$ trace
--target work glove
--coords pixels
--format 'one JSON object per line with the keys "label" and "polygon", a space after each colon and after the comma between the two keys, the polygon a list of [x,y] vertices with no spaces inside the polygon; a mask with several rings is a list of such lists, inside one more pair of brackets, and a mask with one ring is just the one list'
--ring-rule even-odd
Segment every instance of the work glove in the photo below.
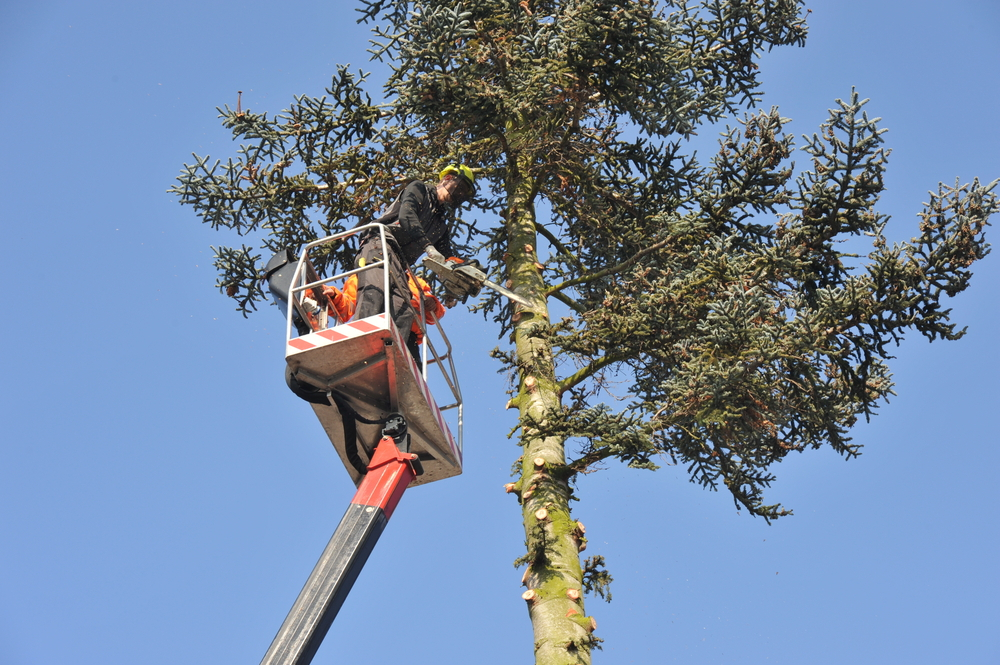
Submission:
{"label": "work glove", "polygon": [[446,260],[442,253],[437,250],[433,245],[429,244],[424,248],[427,257],[441,264],[445,264]]}

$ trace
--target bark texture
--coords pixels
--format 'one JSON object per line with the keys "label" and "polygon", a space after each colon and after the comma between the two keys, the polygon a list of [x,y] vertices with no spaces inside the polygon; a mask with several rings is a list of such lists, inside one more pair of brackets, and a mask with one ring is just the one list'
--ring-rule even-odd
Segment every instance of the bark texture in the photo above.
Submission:
{"label": "bark texture", "polygon": [[523,580],[528,589],[524,596],[533,626],[536,663],[547,665],[588,665],[596,622],[585,614],[582,590],[584,577],[578,554],[584,546],[582,527],[571,517],[569,477],[563,437],[540,435],[539,430],[550,417],[561,412],[561,401],[548,331],[550,325],[544,283],[536,256],[536,224],[532,184],[526,177],[515,181],[509,189],[508,250],[507,265],[513,289],[533,303],[531,308],[521,308],[515,313],[513,330],[519,387],[516,402],[520,412],[522,457],[520,479],[515,485],[521,500],[527,552],[522,561],[528,566]]}

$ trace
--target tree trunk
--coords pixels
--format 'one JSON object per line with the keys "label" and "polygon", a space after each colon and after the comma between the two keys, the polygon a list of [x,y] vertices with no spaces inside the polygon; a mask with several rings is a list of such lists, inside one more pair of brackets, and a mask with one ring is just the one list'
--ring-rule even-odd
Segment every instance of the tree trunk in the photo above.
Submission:
{"label": "tree trunk", "polygon": [[524,560],[529,565],[524,580],[527,591],[523,594],[533,626],[536,665],[589,665],[595,622],[585,615],[582,588],[582,571],[579,555],[584,546],[583,529],[570,515],[570,493],[563,438],[539,435],[537,425],[562,407],[554,370],[552,348],[547,336],[549,318],[542,275],[535,250],[536,236],[533,186],[529,179],[519,178],[508,187],[508,272],[514,289],[533,303],[531,309],[518,307],[514,319],[514,334],[519,390],[514,402],[519,408],[523,451],[521,477],[515,487],[521,500],[527,550]]}

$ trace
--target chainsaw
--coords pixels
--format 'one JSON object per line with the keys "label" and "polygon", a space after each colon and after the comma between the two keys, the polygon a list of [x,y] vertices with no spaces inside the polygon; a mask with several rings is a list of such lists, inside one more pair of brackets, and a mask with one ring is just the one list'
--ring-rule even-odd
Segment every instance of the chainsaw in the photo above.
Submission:
{"label": "chainsaw", "polygon": [[448,259],[443,263],[426,256],[421,264],[433,272],[443,283],[447,295],[465,303],[470,296],[474,297],[479,294],[483,286],[493,290],[511,300],[527,307],[531,307],[531,303],[515,293],[487,279],[481,265],[474,259],[462,262],[454,259]]}

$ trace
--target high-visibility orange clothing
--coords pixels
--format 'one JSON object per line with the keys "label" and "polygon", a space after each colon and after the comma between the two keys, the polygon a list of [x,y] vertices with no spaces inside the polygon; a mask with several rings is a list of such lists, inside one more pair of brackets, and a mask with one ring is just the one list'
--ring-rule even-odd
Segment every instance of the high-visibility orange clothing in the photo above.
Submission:
{"label": "high-visibility orange clothing", "polygon": [[[358,279],[356,274],[349,277],[342,290],[330,285],[324,285],[323,290],[340,321],[347,321],[354,315],[356,308]],[[434,295],[426,281],[418,276],[415,283],[412,275],[408,280],[408,285],[411,295],[411,305],[419,312],[421,295],[424,299],[425,323],[431,325],[445,315],[445,308],[438,298]],[[423,331],[415,320],[411,327],[417,344],[423,343]]]}

